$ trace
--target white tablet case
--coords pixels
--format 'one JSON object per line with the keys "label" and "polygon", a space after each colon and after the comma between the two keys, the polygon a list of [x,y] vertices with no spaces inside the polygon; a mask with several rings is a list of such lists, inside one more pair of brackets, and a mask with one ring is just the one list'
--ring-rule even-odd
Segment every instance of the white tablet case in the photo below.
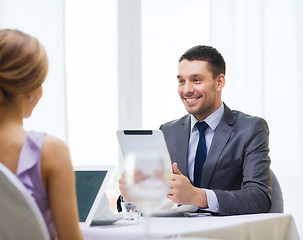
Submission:
{"label": "white tablet case", "polygon": [[116,132],[118,139],[124,160],[128,154],[135,152],[155,152],[160,153],[165,159],[167,169],[171,170],[171,161],[163,133],[161,130],[119,130]]}

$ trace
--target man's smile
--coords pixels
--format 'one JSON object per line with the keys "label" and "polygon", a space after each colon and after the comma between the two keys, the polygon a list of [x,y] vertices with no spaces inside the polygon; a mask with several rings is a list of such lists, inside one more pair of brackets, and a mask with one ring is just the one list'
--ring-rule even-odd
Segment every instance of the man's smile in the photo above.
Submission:
{"label": "man's smile", "polygon": [[184,97],[185,101],[188,103],[193,103],[199,99],[201,97]]}

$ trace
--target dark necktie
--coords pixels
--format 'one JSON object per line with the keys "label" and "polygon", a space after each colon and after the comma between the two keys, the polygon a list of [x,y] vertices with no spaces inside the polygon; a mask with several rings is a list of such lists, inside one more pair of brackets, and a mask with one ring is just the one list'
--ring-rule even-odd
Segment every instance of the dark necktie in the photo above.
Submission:
{"label": "dark necktie", "polygon": [[203,121],[204,122],[198,122],[195,124],[199,131],[199,141],[196,152],[194,170],[194,186],[199,187],[201,182],[203,166],[206,158],[207,153],[206,144],[204,133],[208,126],[208,124],[207,123]]}

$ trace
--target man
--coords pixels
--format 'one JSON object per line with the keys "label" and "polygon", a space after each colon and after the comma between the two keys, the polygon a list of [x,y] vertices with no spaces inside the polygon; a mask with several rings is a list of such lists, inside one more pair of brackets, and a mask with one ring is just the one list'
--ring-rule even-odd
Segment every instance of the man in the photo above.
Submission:
{"label": "man", "polygon": [[[196,46],[186,51],[180,58],[177,78],[179,83],[178,92],[183,103],[189,114],[177,120],[163,124],[160,128],[164,134],[173,165],[173,172],[167,197],[178,204],[192,205],[219,215],[228,215],[269,212],[271,205],[271,178],[268,142],[269,130],[266,122],[260,118],[250,116],[238,111],[231,111],[221,100],[221,95],[225,82],[225,62],[222,56],[215,48],[208,46]],[[123,186],[123,179],[120,179],[120,189],[123,197],[126,193]]]}
{"label": "man", "polygon": [[[269,131],[267,124],[263,119],[250,116],[238,111],[231,111],[221,100],[221,93],[225,83],[225,62],[222,56],[216,49],[209,46],[196,46],[185,52],[180,58],[177,78],[179,83],[178,90],[179,95],[189,114],[177,120],[163,124],[160,128],[164,133],[167,145],[173,164],[173,176],[168,198],[179,204],[189,204],[222,215],[242,214],[268,212],[271,206],[271,179],[268,140]],[[199,165],[195,159],[200,134],[206,145],[206,157],[205,162]],[[205,132],[201,134],[195,125],[199,120],[207,123]]]}

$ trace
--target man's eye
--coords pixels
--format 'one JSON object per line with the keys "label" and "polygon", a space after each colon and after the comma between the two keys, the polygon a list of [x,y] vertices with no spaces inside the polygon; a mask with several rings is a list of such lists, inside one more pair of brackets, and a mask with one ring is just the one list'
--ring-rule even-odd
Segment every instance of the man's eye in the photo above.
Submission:
{"label": "man's eye", "polygon": [[178,80],[179,84],[180,84],[184,83],[184,80]]}
{"label": "man's eye", "polygon": [[201,81],[199,80],[201,79],[195,79],[192,81],[197,82]]}

